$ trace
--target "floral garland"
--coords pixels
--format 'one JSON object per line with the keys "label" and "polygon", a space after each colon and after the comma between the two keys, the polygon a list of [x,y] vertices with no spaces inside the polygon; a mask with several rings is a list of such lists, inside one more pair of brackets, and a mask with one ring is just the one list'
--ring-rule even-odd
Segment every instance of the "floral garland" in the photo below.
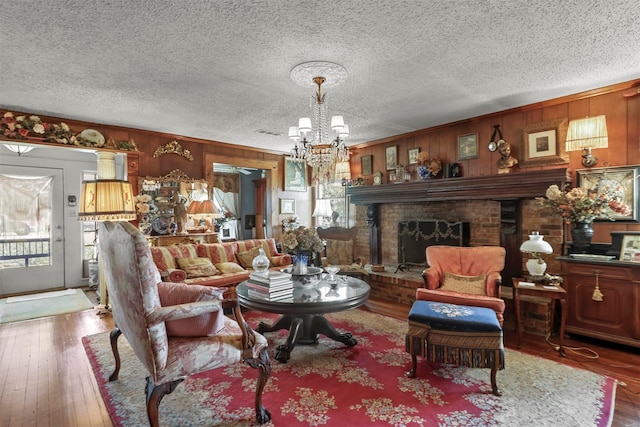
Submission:
{"label": "floral garland", "polygon": [[[59,144],[101,148],[97,143],[86,139],[74,134],[66,122],[54,123],[44,122],[38,115],[14,115],[11,111],[5,112],[0,121],[0,134],[6,138],[22,140],[31,139],[36,139],[41,141]],[[113,143],[114,147],[103,147],[128,151],[138,149],[131,141],[127,142]]]}

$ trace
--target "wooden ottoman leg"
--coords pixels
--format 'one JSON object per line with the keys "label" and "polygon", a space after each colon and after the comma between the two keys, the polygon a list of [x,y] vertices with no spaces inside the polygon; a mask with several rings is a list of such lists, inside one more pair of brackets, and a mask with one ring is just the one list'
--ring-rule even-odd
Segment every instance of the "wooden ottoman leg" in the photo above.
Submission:
{"label": "wooden ottoman leg", "polygon": [[406,374],[405,375],[410,378],[415,378],[416,374],[417,366],[417,357],[415,354],[411,354],[412,363],[412,367],[410,371],[406,372]]}
{"label": "wooden ottoman leg", "polygon": [[491,382],[492,392],[495,396],[502,396],[502,392],[498,389],[497,383],[496,376],[498,369],[498,367],[494,366],[491,370],[491,375],[490,373],[491,378]]}

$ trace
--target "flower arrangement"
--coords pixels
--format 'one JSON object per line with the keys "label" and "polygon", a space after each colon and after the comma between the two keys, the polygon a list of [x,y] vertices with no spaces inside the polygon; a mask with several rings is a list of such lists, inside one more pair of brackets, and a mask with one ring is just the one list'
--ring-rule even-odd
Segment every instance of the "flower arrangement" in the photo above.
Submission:
{"label": "flower arrangement", "polygon": [[25,116],[27,115],[15,116],[9,111],[4,114],[0,123],[0,129],[2,129],[2,134],[6,137],[16,139],[25,139],[29,137],[41,138],[46,141],[67,144],[76,144],[77,140],[66,123],[62,122],[58,124],[43,122],[39,116],[35,115]]}
{"label": "flower arrangement", "polygon": [[433,157],[429,157],[429,153],[424,151],[419,153],[417,159],[418,165],[425,166],[431,175],[435,176],[439,173],[442,168],[442,164],[441,160]]}
{"label": "flower arrangement", "polygon": [[[95,142],[75,135],[67,124],[63,122],[57,124],[43,121],[38,115],[14,115],[11,111],[6,111],[2,116],[0,120],[0,135],[8,138],[22,140],[30,138],[53,143],[78,146],[95,147],[102,148]],[[131,139],[128,141],[123,141],[118,143],[112,142],[110,146],[105,146],[105,148],[133,151],[138,149],[134,141]]]}
{"label": "flower arrangement", "polygon": [[320,252],[325,247],[322,241],[319,237],[315,229],[304,227],[300,227],[294,230],[286,231],[283,236],[283,245],[291,252],[298,252],[305,251]]}
{"label": "flower arrangement", "polygon": [[631,212],[629,207],[623,202],[624,188],[618,183],[607,181],[602,181],[592,189],[587,189],[582,187],[578,187],[568,190],[566,185],[562,190],[556,185],[551,185],[546,192],[546,197],[536,199],[543,205],[551,207],[560,215],[567,224],[576,223],[591,223],[595,218],[604,219],[612,219],[611,214],[629,215]]}
{"label": "flower arrangement", "polygon": [[134,199],[137,210],[140,215],[143,216],[147,214],[151,211],[151,207],[150,203],[152,197],[147,194],[142,194],[135,196],[135,199]]}

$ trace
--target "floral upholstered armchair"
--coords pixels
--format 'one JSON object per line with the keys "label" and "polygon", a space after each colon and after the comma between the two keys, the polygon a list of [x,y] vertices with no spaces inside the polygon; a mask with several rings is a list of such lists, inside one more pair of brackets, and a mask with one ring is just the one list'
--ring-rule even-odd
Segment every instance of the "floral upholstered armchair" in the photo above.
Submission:
{"label": "floral upholstered armchair", "polygon": [[[162,282],[158,270],[154,264],[146,238],[138,229],[128,222],[103,222],[99,231],[100,247],[104,272],[115,324],[110,336],[115,360],[115,368],[108,380],[112,381],[118,379],[120,367],[120,357],[117,346],[118,337],[123,334],[148,373],[146,388],[147,415],[151,426],[159,426],[158,407],[164,395],[172,392],[187,376],[204,371],[218,368],[243,361],[258,370],[255,404],[256,420],[260,425],[270,420],[270,414],[262,404],[262,392],[270,374],[270,363],[267,351],[267,341],[263,336],[252,331],[245,322],[236,301],[221,301],[222,290],[211,287]],[[223,308],[232,308],[236,321],[223,314]]]}
{"label": "floral upholstered armchair", "polygon": [[363,268],[364,264],[357,254],[357,247],[356,242],[358,231],[356,227],[349,228],[337,227],[330,227],[328,228],[318,228],[317,232],[320,238],[325,242],[324,253],[321,257],[321,263],[323,267],[330,265],[336,265],[340,267],[339,274],[348,275],[359,277],[367,273]]}
{"label": "floral upholstered armchair", "polygon": [[417,288],[416,293],[416,300],[426,300],[468,306],[484,307],[494,310],[501,327],[504,319],[505,303],[500,297],[501,273],[504,268],[506,252],[503,247],[495,246],[465,247],[437,245],[426,247],[426,260],[429,267],[423,271],[422,275],[425,283],[425,288]]}

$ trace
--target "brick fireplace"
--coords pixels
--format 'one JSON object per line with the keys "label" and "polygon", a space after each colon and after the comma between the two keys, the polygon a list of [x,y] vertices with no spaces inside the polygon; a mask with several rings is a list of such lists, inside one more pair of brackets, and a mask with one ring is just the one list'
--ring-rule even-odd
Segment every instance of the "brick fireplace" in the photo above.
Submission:
{"label": "brick fireplace", "polygon": [[[551,170],[516,174],[507,176],[443,179],[433,181],[349,188],[351,203],[356,205],[356,225],[359,229],[357,244],[359,255],[375,264],[383,264],[388,267],[385,273],[370,276],[371,297],[411,305],[415,299],[415,290],[424,285],[421,276],[422,267],[413,267],[406,271],[394,271],[401,261],[398,255],[398,224],[405,221],[437,219],[452,222],[468,222],[470,231],[469,246],[493,245],[504,246],[507,252],[506,264],[503,273],[503,285],[511,286],[511,277],[521,277],[524,270],[524,258],[519,250],[520,245],[532,231],[539,231],[552,246],[555,254],[560,255],[563,249],[563,222],[534,199],[543,195],[550,184],[560,185],[570,181],[570,172],[566,169]],[[524,306],[525,317],[539,318],[541,325],[549,308],[545,305],[539,307],[532,301],[532,307]],[[560,271],[560,263],[551,257],[547,261],[549,272]],[[509,299],[510,292],[505,292],[505,299]],[[545,334],[542,329],[534,333]]]}

